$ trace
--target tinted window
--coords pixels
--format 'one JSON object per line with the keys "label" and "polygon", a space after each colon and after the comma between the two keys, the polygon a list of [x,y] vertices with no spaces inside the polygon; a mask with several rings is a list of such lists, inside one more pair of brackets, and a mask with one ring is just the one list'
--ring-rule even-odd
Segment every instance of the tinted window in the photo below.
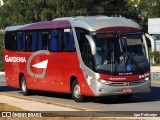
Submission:
{"label": "tinted window", "polygon": [[49,30],[35,31],[31,31],[13,32],[6,32],[5,37],[5,45],[6,49],[14,51],[24,51],[28,52],[40,50],[48,50],[54,52],[60,52],[60,51],[64,52],[71,51],[71,52],[75,51],[75,45],[74,40],[73,33],[71,29],[55,29],[53,30]]}
{"label": "tinted window", "polygon": [[12,50],[13,52],[16,48],[15,47],[15,43],[16,41],[15,40],[16,36],[15,38],[15,33],[13,32],[6,32],[5,35],[5,39],[4,37],[5,41],[4,44],[5,42],[5,48],[8,50]]}
{"label": "tinted window", "polygon": [[78,41],[81,54],[82,58],[83,61],[85,65],[87,65],[90,69],[94,70],[94,61],[92,53],[91,55],[91,50],[90,45],[86,37],[85,36],[85,35],[89,35],[89,32],[87,30],[79,28],[77,28],[76,31]]}
{"label": "tinted window", "polygon": [[61,52],[59,51],[65,52],[69,51],[71,52],[75,51],[75,45],[74,40],[73,33],[71,29],[56,29],[51,31],[50,44],[50,51],[57,51]]}
{"label": "tinted window", "polygon": [[38,37],[37,46],[38,50],[48,50],[49,38],[49,31],[40,31],[42,32],[38,32]]}

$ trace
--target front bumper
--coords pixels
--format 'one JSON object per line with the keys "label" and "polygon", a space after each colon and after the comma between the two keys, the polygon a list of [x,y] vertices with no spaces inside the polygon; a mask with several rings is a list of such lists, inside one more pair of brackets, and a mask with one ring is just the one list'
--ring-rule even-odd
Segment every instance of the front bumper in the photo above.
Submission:
{"label": "front bumper", "polygon": [[[103,96],[118,95],[128,94],[141,93],[149,93],[151,90],[151,80],[146,81],[144,80],[139,80],[139,81],[123,82],[111,82],[107,84],[104,84],[98,82],[98,80],[94,91],[96,97],[97,96]],[[125,91],[124,93],[124,89],[128,89],[132,91]]]}

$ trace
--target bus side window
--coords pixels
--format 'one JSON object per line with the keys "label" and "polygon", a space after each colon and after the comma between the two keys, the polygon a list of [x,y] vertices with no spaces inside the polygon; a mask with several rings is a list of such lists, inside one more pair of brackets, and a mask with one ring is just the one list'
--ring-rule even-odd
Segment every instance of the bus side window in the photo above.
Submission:
{"label": "bus side window", "polygon": [[75,45],[74,40],[73,33],[71,29],[64,29],[63,39],[63,43],[62,44],[64,47],[64,51],[68,51],[73,52],[75,51]]}
{"label": "bus side window", "polygon": [[80,35],[81,35],[79,30],[76,31],[77,38],[78,42],[80,39]]}
{"label": "bus side window", "polygon": [[5,44],[5,48],[8,50],[15,51],[15,44],[16,40],[15,39],[16,37],[14,32],[7,31],[5,34],[4,39],[5,39],[4,44]]}
{"label": "bus side window", "polygon": [[42,32],[38,32],[38,41],[37,42],[38,50],[42,50]]}
{"label": "bus side window", "polygon": [[50,32],[51,37],[50,38],[50,45],[49,43],[50,50],[51,52],[58,51],[57,42],[58,42],[57,37],[57,33],[56,32],[58,31],[54,30]]}
{"label": "bus side window", "polygon": [[31,47],[31,51],[36,51],[37,50],[36,46],[37,40],[37,32],[32,32],[32,38],[31,42],[32,40]]}
{"label": "bus side window", "polygon": [[42,50],[48,50],[49,36],[49,32],[47,31],[43,31],[42,34]]}
{"label": "bus side window", "polygon": [[23,38],[22,43],[22,50],[25,51],[26,51],[27,39],[27,35],[26,37],[27,33],[25,32],[23,32],[23,36],[22,40]]}
{"label": "bus side window", "polygon": [[75,47],[74,38],[72,30],[70,30],[69,45],[69,49],[68,50],[73,52],[74,50],[75,52]]}
{"label": "bus side window", "polygon": [[68,51],[68,47],[69,35],[68,33],[64,31],[63,36],[63,44],[64,50],[62,51]]}
{"label": "bus side window", "polygon": [[16,43],[16,50],[18,51],[22,51],[22,47],[23,43],[22,45],[23,33],[21,32],[17,32]]}
{"label": "bus side window", "polygon": [[58,51],[62,51],[62,30],[59,30],[58,33],[58,45],[57,43],[58,47]]}
{"label": "bus side window", "polygon": [[88,41],[85,36],[86,35],[90,34],[89,33],[87,30],[79,28],[76,28],[76,32],[79,45],[80,51],[81,52],[82,60],[84,61],[85,65],[87,65],[90,69],[94,69],[94,62],[93,55],[91,53],[91,49]]}
{"label": "bus side window", "polygon": [[38,37],[37,46],[37,50],[48,50],[48,45],[49,37],[48,30],[47,32],[45,31],[40,31],[42,32],[38,32]]}
{"label": "bus side window", "polygon": [[31,50],[32,42],[31,44],[32,40],[32,36],[31,32],[28,32],[27,37],[27,46],[26,44],[27,48],[27,51],[30,52]]}

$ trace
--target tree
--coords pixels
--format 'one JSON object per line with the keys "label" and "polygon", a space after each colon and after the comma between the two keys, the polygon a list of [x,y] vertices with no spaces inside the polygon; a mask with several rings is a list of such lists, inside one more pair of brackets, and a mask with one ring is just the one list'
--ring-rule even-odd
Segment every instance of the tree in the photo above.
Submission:
{"label": "tree", "polygon": [[141,0],[138,7],[141,15],[144,19],[148,18],[146,19],[156,17],[160,17],[160,1],[158,0]]}
{"label": "tree", "polygon": [[137,5],[138,12],[141,19],[141,25],[144,27],[145,31],[146,32],[147,32],[148,24],[147,25],[148,19],[149,18],[156,18],[160,17],[160,1],[158,0],[140,0],[138,4]]}
{"label": "tree", "polygon": [[155,63],[154,65],[156,65],[160,64],[160,52],[159,51],[151,52],[151,49],[149,49],[149,57],[152,59],[154,59]]}
{"label": "tree", "polygon": [[[1,7],[0,8],[0,27],[2,28],[9,25],[23,24],[28,23],[36,22],[38,21],[51,20],[58,17],[75,16],[98,15],[117,16],[122,16],[130,18],[131,17],[137,15],[135,14],[130,14],[131,12],[135,12],[136,11],[129,8],[133,6],[128,6],[128,0],[120,0],[122,1],[116,0],[67,0],[31,0],[33,1],[27,0],[5,0],[5,4]],[[130,13],[128,15],[128,11],[130,11]]]}
{"label": "tree", "polygon": [[3,53],[3,35],[1,31],[0,32],[0,71],[4,71],[4,65],[3,58],[4,60]]}

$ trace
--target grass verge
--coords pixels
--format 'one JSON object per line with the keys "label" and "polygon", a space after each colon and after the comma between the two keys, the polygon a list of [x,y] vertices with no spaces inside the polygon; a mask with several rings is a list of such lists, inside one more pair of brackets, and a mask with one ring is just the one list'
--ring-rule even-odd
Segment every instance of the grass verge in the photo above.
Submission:
{"label": "grass verge", "polygon": [[27,111],[20,108],[18,108],[14,106],[9,105],[5,103],[0,103],[0,111]]}

